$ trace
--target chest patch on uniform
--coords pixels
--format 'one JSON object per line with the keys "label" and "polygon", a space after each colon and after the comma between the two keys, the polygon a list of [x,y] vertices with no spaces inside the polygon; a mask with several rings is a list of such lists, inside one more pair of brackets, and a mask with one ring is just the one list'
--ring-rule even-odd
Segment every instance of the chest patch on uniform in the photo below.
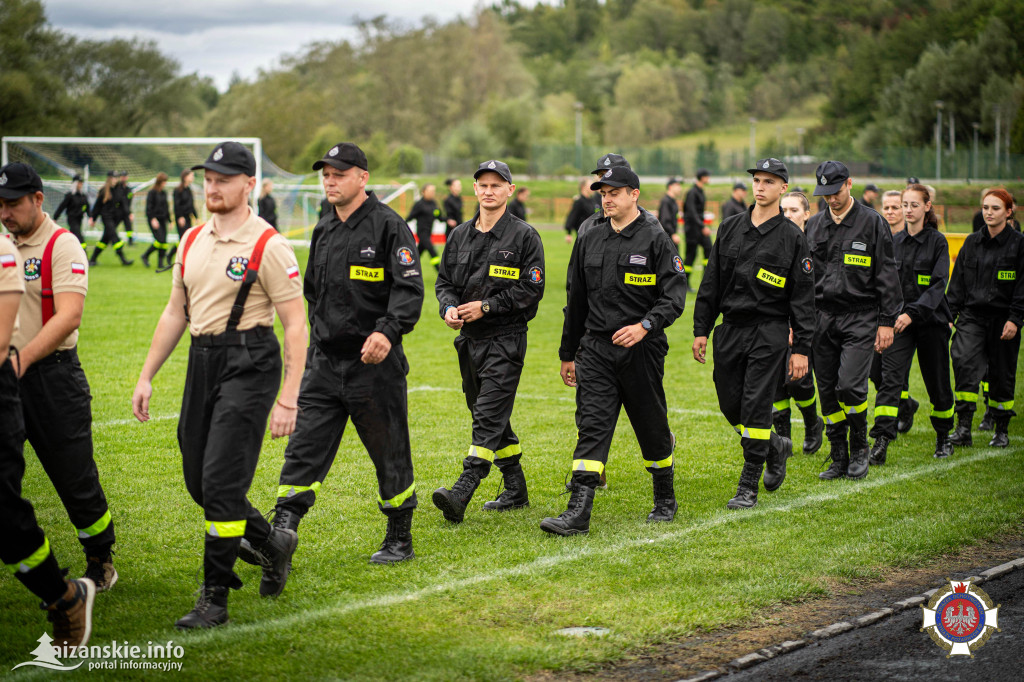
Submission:
{"label": "chest patch on uniform", "polygon": [[531,282],[538,284],[543,283],[543,272],[541,268],[537,267],[532,267],[528,272],[528,276]]}
{"label": "chest patch on uniform", "polygon": [[801,269],[807,274],[811,274],[813,271],[813,263],[812,258],[806,257],[801,260]]}
{"label": "chest patch on uniform", "polygon": [[384,278],[384,268],[371,268],[355,265],[350,266],[350,280],[359,280],[371,282],[381,282]]}
{"label": "chest patch on uniform", "polygon": [[850,245],[853,249],[862,251],[866,251],[867,245],[862,242],[855,241]]}
{"label": "chest patch on uniform", "polygon": [[647,260],[646,256],[640,255],[629,255],[629,264],[634,265],[647,265]]}
{"label": "chest patch on uniform", "polygon": [[360,250],[360,254],[363,258],[372,259],[376,254],[374,247],[370,246],[366,246]]}
{"label": "chest patch on uniform", "polygon": [[628,285],[641,286],[653,286],[656,282],[656,274],[640,274],[626,273],[625,276],[624,283]]}
{"label": "chest patch on uniform", "polygon": [[493,277],[512,279],[519,279],[520,270],[517,268],[506,267],[495,265],[491,265],[489,268],[489,275]]}
{"label": "chest patch on uniform", "polygon": [[673,266],[675,270],[679,273],[683,273],[685,269],[684,263],[681,257],[677,255],[673,257]]}
{"label": "chest patch on uniform", "polygon": [[408,266],[413,264],[414,260],[413,252],[410,248],[402,246],[397,250],[396,255],[399,264],[403,266]]}
{"label": "chest patch on uniform", "polygon": [[756,278],[774,287],[783,288],[785,287],[786,278],[781,276],[776,275],[761,268],[757,273]]}
{"label": "chest patch on uniform", "polygon": [[514,252],[506,250],[502,250],[498,252],[501,257],[506,260],[510,258],[514,255]]}
{"label": "chest patch on uniform", "polygon": [[871,267],[871,257],[848,253],[844,255],[844,264],[858,266],[867,267]]}
{"label": "chest patch on uniform", "polygon": [[40,278],[41,274],[41,259],[32,257],[25,260],[24,265],[24,277],[26,281],[33,281]]}
{"label": "chest patch on uniform", "polygon": [[[997,281],[1016,281],[1016,271],[1012,270],[1001,270],[997,272]],[[27,262],[26,265],[27,268]]]}
{"label": "chest patch on uniform", "polygon": [[226,274],[232,281],[239,281],[243,280],[249,259],[244,257],[232,257],[226,269]]}
{"label": "chest patch on uniform", "polygon": [[918,285],[923,286],[929,286],[931,282],[931,275],[919,274],[917,276],[917,281]]}

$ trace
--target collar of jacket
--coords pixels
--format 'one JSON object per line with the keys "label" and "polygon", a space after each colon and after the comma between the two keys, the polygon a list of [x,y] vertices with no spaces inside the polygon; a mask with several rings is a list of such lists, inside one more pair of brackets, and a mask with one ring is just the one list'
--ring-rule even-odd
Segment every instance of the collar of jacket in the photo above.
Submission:
{"label": "collar of jacket", "polygon": [[826,211],[828,218],[832,225],[841,225],[850,226],[854,224],[860,212],[866,209],[860,202],[854,199],[848,212],[843,218],[842,223],[836,223],[830,207],[826,207],[825,211]]}
{"label": "collar of jacket", "polygon": [[343,223],[338,216],[336,211],[331,211],[331,220],[329,225],[336,223],[344,224],[351,229],[353,229],[374,210],[380,202],[379,201],[372,190],[366,192],[367,198],[360,207]]}
{"label": "collar of jacket", "polygon": [[486,235],[493,234],[495,239],[500,239],[513,217],[507,206],[505,211],[495,224],[487,232],[483,232],[477,229],[476,225],[480,218],[479,208],[471,221],[474,230]]}
{"label": "collar of jacket", "polygon": [[746,209],[746,230],[755,229],[763,236],[782,223],[786,219],[780,209],[779,213],[758,225],[755,226],[752,221],[752,214],[756,203]]}
{"label": "collar of jacket", "polygon": [[990,233],[987,225],[981,230],[983,243],[994,240],[999,247],[1005,246],[1006,242],[1009,238],[1009,234],[1013,229],[1008,220],[1007,223],[1001,232],[993,238]]}
{"label": "collar of jacket", "polygon": [[[608,228],[605,234],[606,239],[616,234],[625,238],[630,238],[639,230],[641,225],[645,224],[653,216],[642,208],[638,207],[639,213],[635,219],[620,231],[616,233],[612,226],[610,218],[607,217],[601,218],[599,222],[604,222]],[[659,221],[658,223],[659,229],[661,229]]]}

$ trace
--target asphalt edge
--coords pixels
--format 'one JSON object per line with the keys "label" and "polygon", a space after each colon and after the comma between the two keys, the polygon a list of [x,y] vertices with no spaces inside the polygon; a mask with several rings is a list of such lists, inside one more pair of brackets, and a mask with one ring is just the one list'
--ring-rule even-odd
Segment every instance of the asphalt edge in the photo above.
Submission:
{"label": "asphalt edge", "polygon": [[[680,679],[676,682],[708,682],[767,661],[776,657],[849,631],[870,625],[901,612],[925,603],[941,588],[935,588],[896,602],[889,607],[879,609],[859,617],[837,622],[809,633],[802,639],[787,641],[746,654],[727,663],[724,668],[711,669],[692,677]],[[1024,556],[988,569],[975,576],[964,578],[975,584],[980,584],[1003,576],[1015,570],[1024,569]]]}

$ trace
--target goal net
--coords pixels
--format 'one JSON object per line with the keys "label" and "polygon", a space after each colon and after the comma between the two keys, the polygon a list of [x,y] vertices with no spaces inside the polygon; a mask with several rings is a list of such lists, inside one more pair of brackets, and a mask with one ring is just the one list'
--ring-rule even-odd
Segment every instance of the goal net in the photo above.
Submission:
{"label": "goal net", "polygon": [[[42,176],[44,187],[44,210],[52,215],[66,193],[71,189],[73,175],[83,176],[90,206],[94,203],[109,171],[128,172],[128,184],[133,192],[132,204],[135,238],[140,241],[152,241],[145,216],[147,194],[161,170],[169,176],[166,190],[170,200],[172,190],[179,184],[181,171],[204,161],[212,149],[226,138],[106,138],[84,137],[2,137],[2,163],[23,162],[33,167]],[[255,210],[263,179],[273,180],[272,194],[277,204],[277,228],[296,244],[308,243],[313,228],[318,221],[324,196],[318,173],[295,174],[282,169],[264,154],[260,138],[233,138],[253,151],[257,166],[257,185],[250,199]],[[371,186],[381,199],[401,213],[408,210],[417,190],[412,183],[404,185],[387,185]],[[199,222],[207,219],[201,175],[191,185]],[[99,237],[100,229],[85,230],[85,236],[91,240]],[[168,228],[168,241],[177,241],[177,233],[172,224]]]}

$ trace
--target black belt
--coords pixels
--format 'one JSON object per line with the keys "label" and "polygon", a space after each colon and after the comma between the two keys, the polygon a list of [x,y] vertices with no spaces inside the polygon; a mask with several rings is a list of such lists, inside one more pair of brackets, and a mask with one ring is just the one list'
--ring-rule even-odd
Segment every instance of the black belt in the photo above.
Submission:
{"label": "black belt", "polygon": [[54,364],[68,363],[78,360],[77,347],[66,350],[59,350],[33,363],[32,367]]}
{"label": "black belt", "polygon": [[257,340],[262,340],[273,335],[273,327],[260,326],[247,330],[241,331],[225,332],[220,334],[192,335],[192,345],[205,347],[222,346],[235,346],[246,345]]}

